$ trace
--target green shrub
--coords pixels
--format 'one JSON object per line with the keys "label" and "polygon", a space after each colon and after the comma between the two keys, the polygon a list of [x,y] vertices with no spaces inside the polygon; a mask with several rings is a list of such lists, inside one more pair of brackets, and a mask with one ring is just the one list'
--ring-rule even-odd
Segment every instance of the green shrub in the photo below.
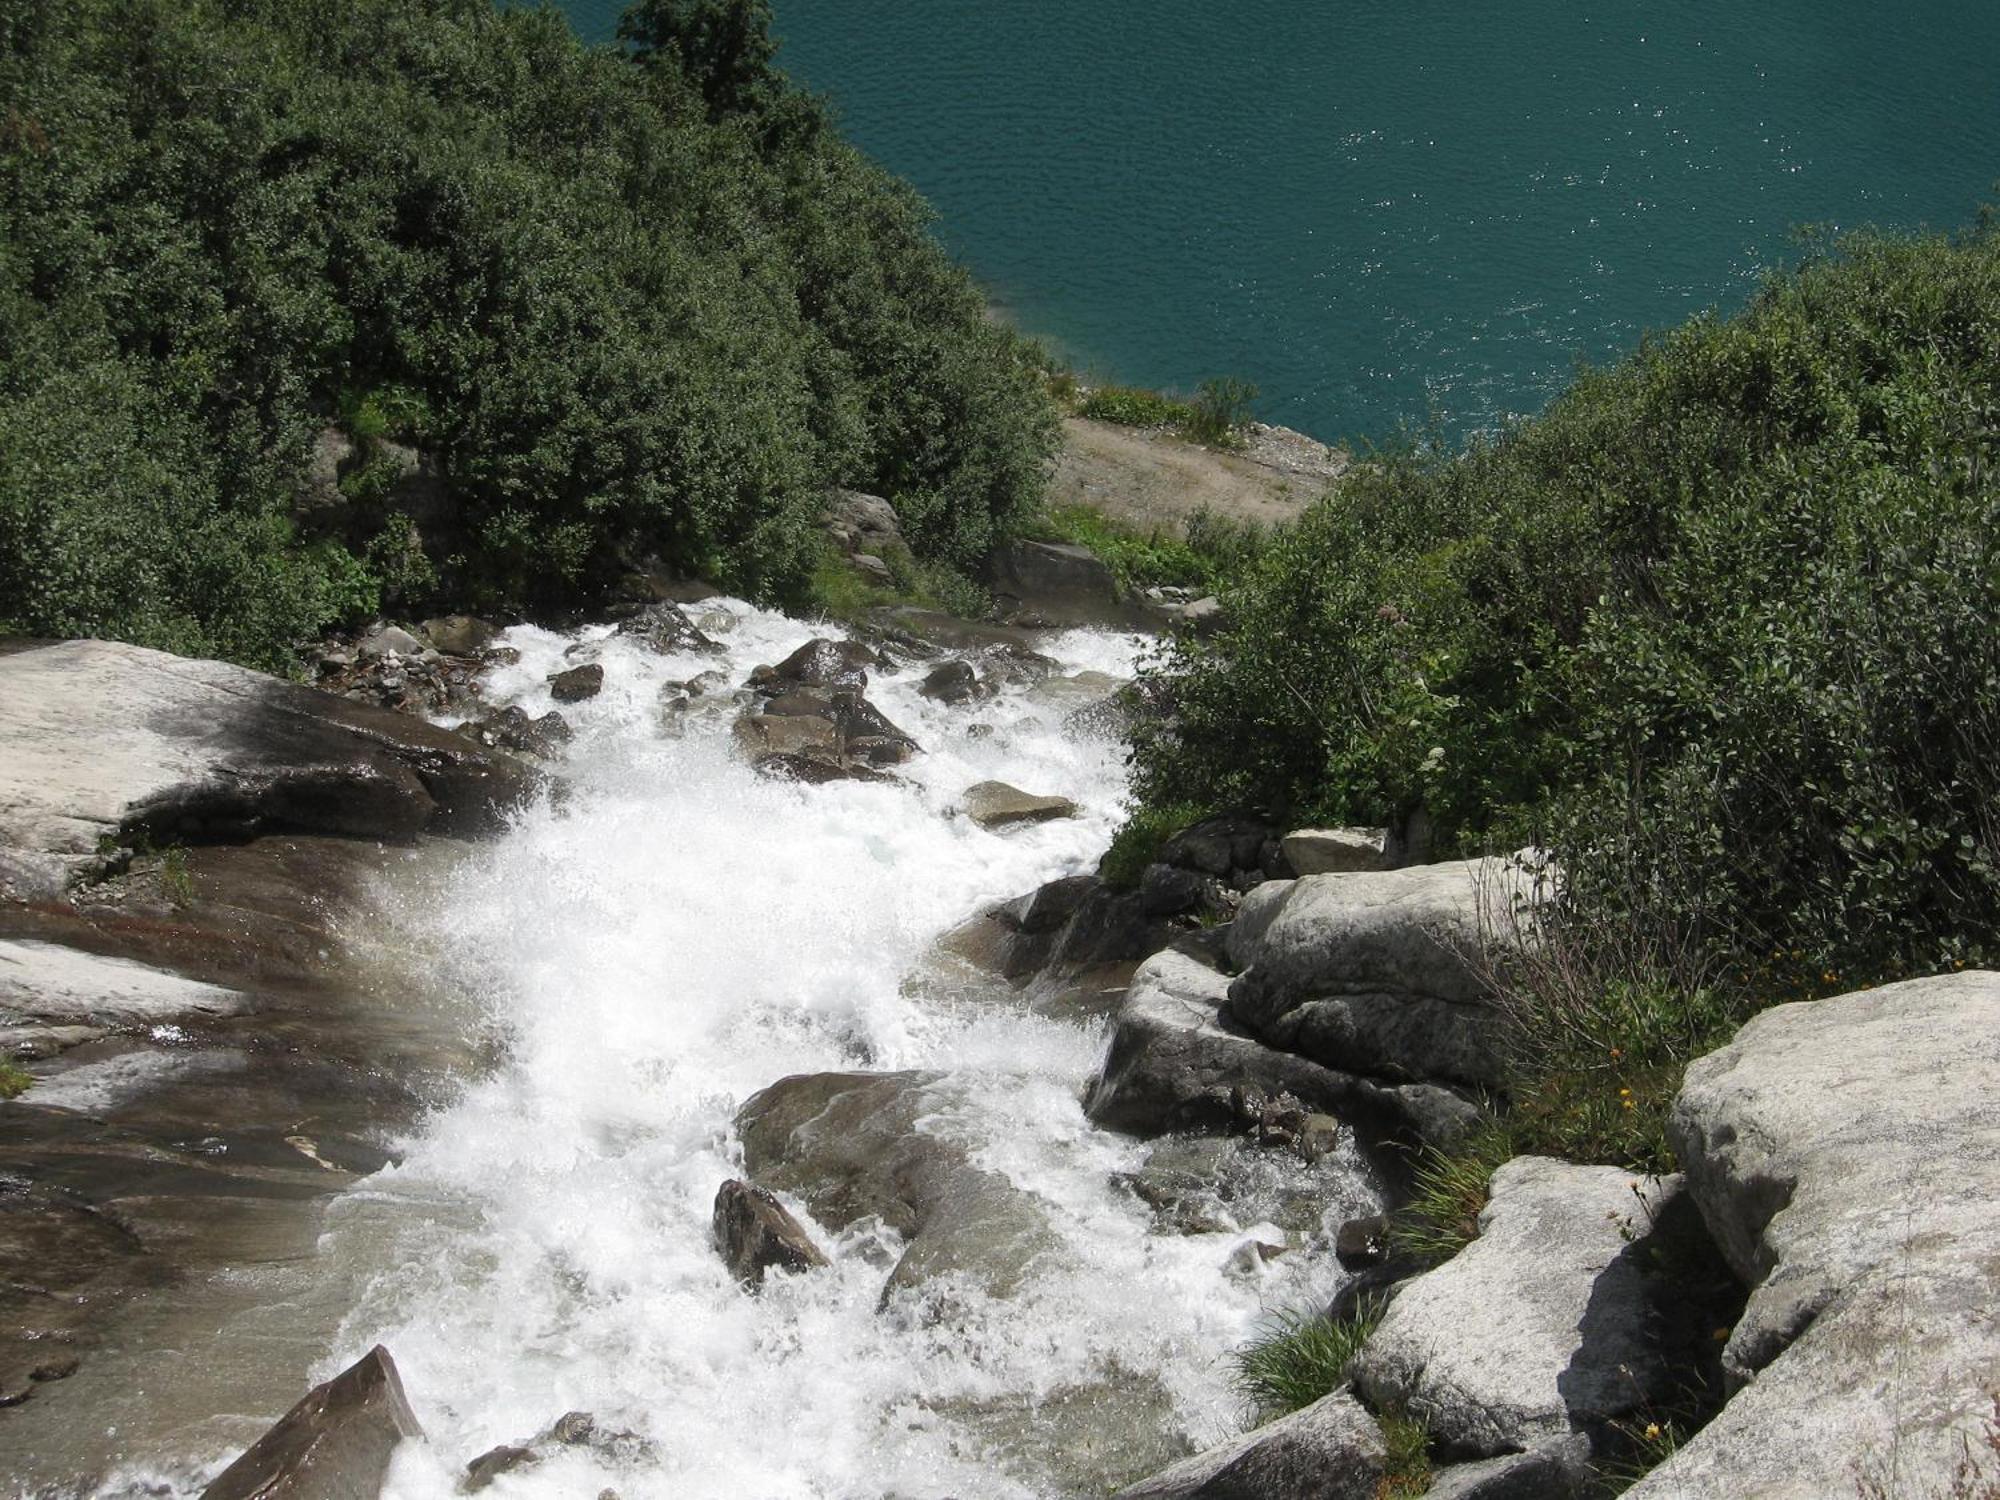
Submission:
{"label": "green shrub", "polygon": [[1099,863],[1097,873],[1106,885],[1114,889],[1136,889],[1146,867],[1155,861],[1162,846],[1176,833],[1214,814],[1215,808],[1203,803],[1183,803],[1137,809],[1120,827]]}
{"label": "green shrub", "polygon": [[0,1101],[11,1100],[27,1090],[34,1081],[31,1075],[11,1062],[0,1060]]}
{"label": "green shrub", "polygon": [[1380,1321],[1384,1305],[1370,1299],[1351,1317],[1334,1320],[1318,1312],[1284,1312],[1274,1315],[1257,1337],[1232,1355],[1237,1386],[1262,1422],[1300,1409],[1332,1392],[1345,1381],[1347,1368]]}
{"label": "green shrub", "polygon": [[1279,537],[1225,598],[1227,626],[1216,638],[1175,642],[1163,671],[1176,716],[1138,727],[1137,781],[1144,808],[1196,800],[1270,806],[1297,820],[1396,826],[1423,809],[1442,854],[1542,843],[1565,865],[1568,905],[1594,922],[1669,933],[1716,961],[1710,979],[1737,1006],[1791,996],[1756,973],[1774,952],[1810,981],[1804,992],[1983,960],[2000,940],[2000,631],[2000,423],[2000,238],[1856,239],[1774,278],[1740,317],[1697,319],[1609,369],[1585,372],[1543,415],[1453,454],[1411,445],[1377,455]]}
{"label": "green shrub", "polygon": [[1108,385],[1091,389],[1083,398],[1078,413],[1089,419],[1137,427],[1178,427],[1189,419],[1191,408],[1187,403],[1159,392],[1142,388]]}
{"label": "green shrub", "polygon": [[1218,447],[1239,448],[1244,447],[1244,432],[1251,420],[1250,405],[1259,393],[1255,386],[1234,378],[1213,378],[1203,382],[1181,421],[1185,434],[1194,441]]}
{"label": "green shrub", "polygon": [[1221,588],[1235,573],[1248,566],[1263,551],[1268,533],[1255,523],[1222,517],[1203,507],[1190,516],[1182,533],[1162,524],[1144,532],[1084,504],[1049,507],[1029,529],[1043,539],[1084,545],[1109,565],[1121,589],[1129,592],[1155,585],[1174,585],[1206,592]]}
{"label": "green shrub", "polygon": [[[654,0],[635,12],[620,47],[586,48],[556,12],[473,0],[182,0],[0,1],[0,516],[0,627],[49,634],[97,633],[277,667],[301,640],[375,601],[501,609],[577,603],[642,561],[698,573],[758,598],[796,597],[815,571],[823,487],[840,483],[889,496],[923,561],[964,570],[1034,509],[1057,428],[1033,350],[987,320],[975,286],[930,237],[924,203],[842,142],[818,106],[775,71],[759,0]],[[294,509],[316,433],[344,424],[362,455],[337,514]],[[377,449],[386,440],[420,444],[444,474],[445,494],[412,525],[384,502],[397,475]]]}

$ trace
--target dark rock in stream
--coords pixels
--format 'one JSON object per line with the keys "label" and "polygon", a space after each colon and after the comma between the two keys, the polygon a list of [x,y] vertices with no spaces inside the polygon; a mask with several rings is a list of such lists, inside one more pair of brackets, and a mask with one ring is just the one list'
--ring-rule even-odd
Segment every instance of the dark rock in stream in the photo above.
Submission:
{"label": "dark rock in stream", "polygon": [[654,1444],[635,1433],[604,1430],[590,1412],[572,1411],[564,1414],[536,1437],[494,1447],[468,1462],[458,1490],[467,1494],[480,1492],[505,1475],[538,1466],[554,1448],[588,1448],[615,1462],[628,1463],[656,1457]]}
{"label": "dark rock in stream", "polygon": [[818,1221],[837,1231],[872,1215],[904,1237],[907,1245],[886,1286],[884,1297],[957,1272],[991,1296],[1008,1296],[1020,1285],[1030,1262],[1053,1243],[1040,1204],[1000,1175],[974,1166],[964,1145],[917,1127],[951,1102],[942,1076],[934,1072],[811,1074],[785,1078],[747,1100],[736,1117],[747,1169],[758,1181],[802,1198]]}
{"label": "dark rock in stream", "polygon": [[713,1209],[712,1234],[726,1264],[739,1281],[759,1285],[769,1269],[800,1271],[827,1266],[828,1260],[801,1224],[768,1190],[739,1180],[729,1180],[719,1189]]}
{"label": "dark rock in stream", "polygon": [[308,1393],[260,1439],[204,1489],[201,1500],[377,1500],[397,1444],[407,1439],[421,1439],[424,1433],[406,1399],[394,1363],[386,1349],[378,1345],[348,1369]]}
{"label": "dark rock in stream", "polygon": [[615,633],[620,636],[635,639],[659,654],[693,651],[708,653],[720,652],[722,648],[696,625],[677,602],[662,600],[646,605],[619,622]]}
{"label": "dark rock in stream", "polygon": [[593,698],[602,691],[605,673],[602,664],[591,662],[549,675],[547,682],[552,697],[559,703],[573,703]]}
{"label": "dark rock in stream", "polygon": [[878,664],[876,653],[860,642],[815,638],[799,648],[777,666],[760,666],[751,673],[750,684],[770,692],[782,692],[789,687],[866,689],[867,669]]}

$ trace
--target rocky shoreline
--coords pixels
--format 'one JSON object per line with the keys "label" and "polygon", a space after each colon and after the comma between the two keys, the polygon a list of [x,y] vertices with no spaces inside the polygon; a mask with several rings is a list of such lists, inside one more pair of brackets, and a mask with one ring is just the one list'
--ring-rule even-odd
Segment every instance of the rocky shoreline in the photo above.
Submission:
{"label": "rocky shoreline", "polygon": [[[1383,1240],[1418,1151],[1462,1140],[1503,1082],[1500,1025],[1477,956],[1497,917],[1530,922],[1548,876],[1532,857],[1413,864],[1381,830],[1289,829],[1234,815],[1179,831],[1128,889],[1073,874],[969,917],[936,955],[1011,984],[1035,1011],[1105,1028],[1105,1048],[1082,1102],[1091,1124],[1151,1144],[1122,1183],[1164,1236],[1259,1224],[1237,1247],[1243,1276],[1283,1256],[1336,1257],[1347,1274],[1330,1316],[1367,1322],[1343,1384],[1302,1410],[1198,1453],[1168,1450],[1121,1497],[1378,1497],[1391,1480],[1389,1429],[1419,1423],[1435,1495],[1491,1499],[1602,1493],[1608,1468],[1664,1457],[1630,1494],[1943,1495],[1975,1462],[2000,1375],[1989,1293],[2000,1240],[1995,1158],[2000,976],[1967,972],[1768,1012],[1690,1070],[1672,1121],[1683,1174],[1660,1179],[1524,1156],[1497,1170],[1474,1241],[1442,1264],[1414,1263]],[[384,1141],[451,1077],[478,1066],[462,1038],[423,1024],[367,913],[416,868],[449,860],[540,790],[568,732],[560,716],[484,709],[478,678],[507,659],[478,621],[385,628],[322,654],[322,690],[105,642],[10,643],[0,654],[0,1044],[33,1085],[0,1108],[0,1408],[0,1427],[47,1438],[143,1294],[247,1263],[309,1259],[318,1206],[388,1160]],[[879,1223],[901,1249],[882,1268],[881,1309],[947,1320],[963,1297],[1008,1299],[1062,1251],[1045,1202],[920,1122],[953,1106],[948,1072],[859,1070],[776,1078],[735,1112],[743,1175],[717,1184],[716,1253],[750,1295],[769,1278],[828,1274],[831,1236]],[[759,772],[793,781],[889,780],[923,748],[868,699],[871,670],[920,674],[924,698],[969,710],[1001,692],[1076,692],[1079,713],[1117,716],[1116,686],[1061,679],[1027,634],[902,614],[808,644],[747,677],[671,683],[655,710],[664,725],[719,714]],[[209,1496],[373,1494],[399,1443],[422,1435],[384,1349],[308,1396],[206,1491]],[[535,1436],[460,1460],[469,1492],[571,1447],[643,1468],[648,1442],[572,1411]],[[622,615],[615,632],[665,654],[707,649],[699,611],[659,597]],[[988,831],[1075,813],[1075,805],[987,781],[966,790],[962,811]],[[583,648],[547,684],[558,702],[603,692],[606,668]],[[1109,592],[1059,573],[1028,614]],[[1648,1448],[1666,1421],[1679,1435],[1670,1454]]]}

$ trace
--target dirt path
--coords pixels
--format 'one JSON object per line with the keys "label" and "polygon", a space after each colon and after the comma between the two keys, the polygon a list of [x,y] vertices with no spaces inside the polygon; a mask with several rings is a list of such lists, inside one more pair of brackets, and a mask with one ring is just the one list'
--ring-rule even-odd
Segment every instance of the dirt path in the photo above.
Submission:
{"label": "dirt path", "polygon": [[1051,506],[1084,504],[1137,528],[1183,527],[1189,516],[1204,508],[1226,517],[1268,525],[1292,521],[1344,471],[1348,455],[1284,428],[1254,427],[1247,451],[1237,454],[1200,447],[1163,430],[1135,428],[1069,417],[1048,493]]}

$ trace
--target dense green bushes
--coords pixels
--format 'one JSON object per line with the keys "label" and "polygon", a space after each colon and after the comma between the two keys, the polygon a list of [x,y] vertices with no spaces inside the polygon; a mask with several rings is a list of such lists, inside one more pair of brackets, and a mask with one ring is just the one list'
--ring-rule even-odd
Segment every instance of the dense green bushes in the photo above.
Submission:
{"label": "dense green bushes", "polygon": [[1543,843],[1561,856],[1578,918],[1679,955],[1676,968],[1764,1001],[1992,956],[2000,931],[2000,438],[2000,239],[1985,234],[1958,241],[1858,239],[1776,278],[1740,317],[1697,320],[1610,369],[1586,373],[1542,416],[1455,455],[1408,449],[1367,464],[1273,545],[1228,597],[1230,626],[1213,641],[1179,641],[1166,673],[1178,714],[1141,737],[1137,768],[1146,803],[1265,803],[1298,819],[1397,824],[1422,808],[1443,852]]}
{"label": "dense green bushes", "polygon": [[[0,627],[54,633],[88,630],[274,664],[300,636],[399,587],[492,607],[569,600],[646,555],[764,595],[797,595],[818,560],[813,518],[827,483],[888,494],[921,556],[963,567],[1034,505],[1054,423],[1030,354],[987,320],[975,289],[927,235],[924,205],[840,141],[819,108],[771,71],[759,0],[653,0],[632,15],[625,49],[585,49],[553,12],[496,9],[485,0],[0,1]],[[444,497],[411,516],[381,468],[341,476],[351,503],[313,521],[294,510],[316,432],[345,416],[358,437],[412,441],[442,466]]]}

